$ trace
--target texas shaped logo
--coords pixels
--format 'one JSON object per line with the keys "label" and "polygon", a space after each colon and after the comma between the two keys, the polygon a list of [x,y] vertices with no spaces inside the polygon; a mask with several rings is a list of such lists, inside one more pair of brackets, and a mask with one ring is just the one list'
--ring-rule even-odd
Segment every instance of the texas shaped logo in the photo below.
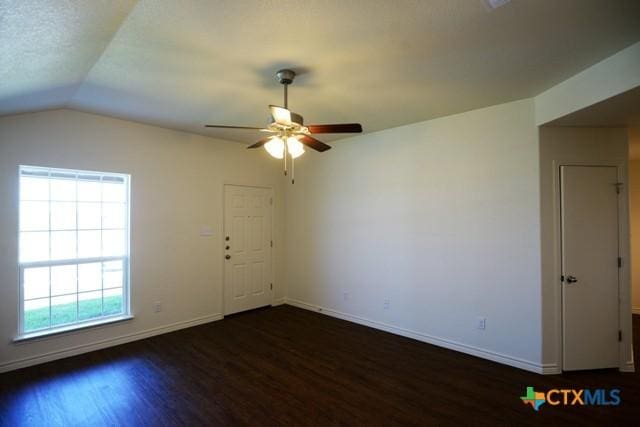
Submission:
{"label": "texas shaped logo", "polygon": [[535,411],[538,411],[541,405],[545,403],[546,399],[545,398],[545,393],[541,392],[535,392],[533,387],[527,387],[527,391],[525,396],[520,397],[522,401],[526,404],[530,404]]}

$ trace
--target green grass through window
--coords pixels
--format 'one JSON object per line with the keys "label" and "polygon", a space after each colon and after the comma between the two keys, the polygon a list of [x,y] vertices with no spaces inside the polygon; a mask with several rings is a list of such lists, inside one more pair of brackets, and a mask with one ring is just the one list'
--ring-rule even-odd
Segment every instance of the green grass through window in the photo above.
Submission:
{"label": "green grass through window", "polygon": [[25,311],[24,316],[24,331],[28,332],[52,326],[56,326],[79,321],[89,320],[93,318],[109,315],[117,314],[122,312],[122,296],[112,296],[104,298],[104,313],[102,299],[100,298],[71,303],[51,306],[51,312],[48,307]]}

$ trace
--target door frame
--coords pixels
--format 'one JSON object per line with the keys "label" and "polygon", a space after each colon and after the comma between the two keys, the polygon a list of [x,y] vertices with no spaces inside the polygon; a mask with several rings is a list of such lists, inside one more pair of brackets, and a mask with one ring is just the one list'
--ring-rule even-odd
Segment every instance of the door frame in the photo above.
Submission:
{"label": "door frame", "polygon": [[618,342],[619,364],[619,371],[634,371],[633,358],[626,361],[626,348],[632,345],[631,309],[630,254],[630,231],[629,226],[627,165],[620,161],[584,161],[556,160],[552,161],[553,167],[553,206],[554,218],[553,222],[554,246],[554,263],[553,267],[554,275],[554,287],[556,347],[556,357],[559,373],[563,372],[563,355],[564,351],[563,340],[563,317],[562,312],[563,304],[561,275],[562,271],[561,186],[561,166],[571,166],[616,167],[618,182],[623,184],[618,199],[618,253],[622,260],[622,266],[619,270],[618,281],[618,288],[619,302],[618,307],[619,327],[622,332],[622,341]]}
{"label": "door frame", "polygon": [[273,186],[256,185],[245,183],[239,183],[225,180],[222,184],[221,200],[222,212],[221,236],[220,255],[222,278],[221,294],[220,292],[222,312],[223,317],[226,316],[226,265],[224,255],[225,239],[224,239],[226,219],[226,186],[246,187],[270,190],[270,198],[274,202],[270,204],[271,216],[271,240],[275,243],[271,248],[271,255],[269,261],[271,265],[271,275],[270,279],[273,284],[273,288],[271,292],[269,305],[273,306],[276,285],[275,280],[275,253],[274,249],[276,245],[274,236],[275,224],[275,192]]}

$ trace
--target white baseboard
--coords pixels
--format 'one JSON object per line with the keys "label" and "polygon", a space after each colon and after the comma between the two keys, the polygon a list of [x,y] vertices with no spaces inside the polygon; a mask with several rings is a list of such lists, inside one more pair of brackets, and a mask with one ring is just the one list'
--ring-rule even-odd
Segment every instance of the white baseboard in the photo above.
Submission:
{"label": "white baseboard", "polygon": [[553,363],[554,364],[541,364],[542,368],[540,372],[535,371],[544,375],[557,375],[562,374],[562,370],[557,364]]}
{"label": "white baseboard", "polygon": [[[438,346],[468,354],[499,363],[533,372],[547,375],[563,373],[557,364],[540,364],[511,356],[441,338],[356,316],[297,300],[286,298],[281,298],[273,301],[272,306],[286,304],[338,318]],[[117,337],[77,346],[70,348],[11,361],[0,364],[0,373],[48,362],[151,337],[223,319],[223,314],[215,314],[179,322]],[[624,372],[635,372],[635,367],[633,361],[629,361],[619,371]]]}
{"label": "white baseboard", "polygon": [[418,340],[427,343],[468,354],[485,359],[510,366],[541,374],[560,374],[562,370],[555,364],[541,364],[484,349],[453,341],[398,327],[384,323],[344,313],[338,311],[293,299],[286,298],[286,304],[338,318],[398,335]]}
{"label": "white baseboard", "polygon": [[634,307],[632,310],[633,314],[635,314],[640,315],[640,307]]}
{"label": "white baseboard", "polygon": [[620,367],[619,370],[621,372],[635,372],[635,366],[633,361],[627,361],[624,366]]}
{"label": "white baseboard", "polygon": [[219,320],[223,318],[223,314],[214,314],[197,318],[145,330],[138,332],[81,345],[69,348],[11,361],[0,364],[0,373],[18,369],[55,360],[69,357],[93,351],[126,343],[147,338],[154,336]]}

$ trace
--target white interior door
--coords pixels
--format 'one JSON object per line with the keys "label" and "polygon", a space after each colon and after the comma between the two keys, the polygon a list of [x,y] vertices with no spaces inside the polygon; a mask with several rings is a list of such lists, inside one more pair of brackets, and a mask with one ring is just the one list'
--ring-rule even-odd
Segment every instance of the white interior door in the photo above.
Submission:
{"label": "white interior door", "polygon": [[270,189],[244,186],[225,185],[224,243],[225,269],[224,267],[225,281],[224,287],[225,303],[224,313],[229,314],[269,305],[272,301],[272,267],[271,256],[272,222],[271,215],[272,193]]}
{"label": "white interior door", "polygon": [[619,329],[618,250],[618,231],[617,168],[608,166],[561,166],[562,273],[563,329],[563,370],[610,368],[619,366],[619,355],[618,334]]}

